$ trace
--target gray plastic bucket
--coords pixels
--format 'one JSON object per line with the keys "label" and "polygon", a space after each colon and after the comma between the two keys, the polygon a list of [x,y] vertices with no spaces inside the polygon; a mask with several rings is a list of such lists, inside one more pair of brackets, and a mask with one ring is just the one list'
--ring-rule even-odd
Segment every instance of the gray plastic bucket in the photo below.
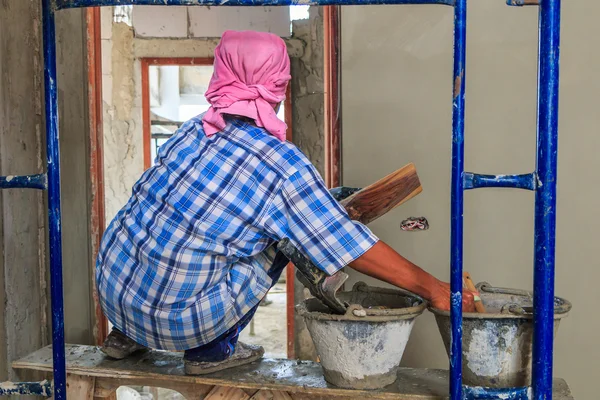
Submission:
{"label": "gray plastic bucket", "polygon": [[422,314],[426,307],[426,302],[418,296],[404,290],[368,287],[365,283],[358,282],[351,291],[338,293],[337,297],[350,305],[345,315],[334,315],[316,298],[309,299],[297,306],[297,311],[304,319],[311,335],[324,372],[325,379],[330,383],[339,387],[355,389],[379,389],[395,382],[399,365],[416,317]]}
{"label": "gray plastic bucket", "polygon": [[[472,313],[463,313],[462,369],[464,385],[492,388],[528,387],[531,383],[533,323],[533,298],[531,292],[519,290],[493,287],[487,283],[481,283],[476,286],[480,292],[482,301],[487,310],[486,314]],[[450,349],[450,312],[429,308],[435,315],[438,327],[449,355]],[[566,317],[571,308],[569,301],[556,297],[555,303],[554,331],[556,335],[561,318]]]}

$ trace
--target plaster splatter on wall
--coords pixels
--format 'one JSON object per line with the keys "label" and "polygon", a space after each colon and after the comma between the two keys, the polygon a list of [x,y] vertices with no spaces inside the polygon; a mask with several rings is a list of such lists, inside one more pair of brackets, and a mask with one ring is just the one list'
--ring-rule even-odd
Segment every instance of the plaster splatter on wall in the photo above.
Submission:
{"label": "plaster splatter on wall", "polygon": [[400,225],[401,230],[406,231],[420,231],[429,229],[429,223],[425,217],[411,217],[402,221]]}

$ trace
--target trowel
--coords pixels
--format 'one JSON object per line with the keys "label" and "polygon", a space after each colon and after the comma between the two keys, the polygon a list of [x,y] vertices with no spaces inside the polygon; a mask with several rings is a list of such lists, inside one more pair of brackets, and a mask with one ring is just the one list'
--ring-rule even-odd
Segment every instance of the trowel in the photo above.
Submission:
{"label": "trowel", "polygon": [[[368,224],[401,204],[421,193],[422,189],[415,167],[412,163],[392,173],[363,189],[357,188],[342,187],[331,189],[330,193],[346,210],[351,219],[356,220],[364,224]],[[335,313],[344,314],[349,304],[340,301],[335,295],[349,277],[342,270],[330,276],[315,266],[310,259],[293,246],[289,239],[283,239],[278,243],[278,248],[295,266],[297,270],[296,275],[302,284],[309,289],[312,295],[318,299]]]}
{"label": "trowel", "polygon": [[289,239],[284,239],[278,243],[278,249],[293,263],[297,270],[296,276],[303,285],[308,288],[311,294],[336,313],[341,314],[345,314],[348,304],[339,300],[336,296],[336,292],[338,291],[348,278],[348,275],[341,270],[331,276],[319,269],[305,256],[290,243]]}

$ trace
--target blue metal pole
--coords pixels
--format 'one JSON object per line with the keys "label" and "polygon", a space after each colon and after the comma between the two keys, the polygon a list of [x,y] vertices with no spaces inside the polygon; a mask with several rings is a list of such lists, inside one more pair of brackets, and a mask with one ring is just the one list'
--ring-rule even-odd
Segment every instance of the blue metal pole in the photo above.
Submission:
{"label": "blue metal pole", "polygon": [[450,400],[462,400],[462,294],[463,246],[463,208],[464,186],[463,176],[464,168],[464,129],[465,107],[465,77],[466,55],[466,24],[467,0],[457,0],[454,9],[454,70],[452,149],[451,194],[451,329],[450,374]]}
{"label": "blue metal pole", "polygon": [[532,368],[533,378],[533,400],[552,400],[552,383],[554,304],[556,198],[558,126],[559,54],[560,32],[560,0],[542,0],[540,6],[539,23],[538,111],[537,132],[537,172],[539,183],[535,197],[535,228],[534,303],[534,331],[533,364]]}
{"label": "blue metal pole", "polygon": [[0,396],[29,395],[49,397],[53,396],[52,395],[52,385],[49,381],[45,380],[40,382],[8,382],[0,383]]}
{"label": "blue metal pole", "polygon": [[535,190],[537,183],[535,174],[532,173],[519,175],[488,175],[476,174],[468,172],[463,173],[464,179],[464,190],[467,190],[481,188],[489,188],[493,187],[500,188],[511,188],[531,190]]}
{"label": "blue metal pole", "polygon": [[42,0],[43,20],[45,97],[45,118],[47,155],[49,240],[51,290],[52,322],[53,361],[54,383],[54,399],[59,400],[66,400],[66,376],[64,328],[62,258],[61,215],[60,192],[60,166],[58,116],[56,62],[55,24],[53,4],[53,0]]}
{"label": "blue metal pole", "polygon": [[13,176],[4,176],[0,177],[0,189],[23,188],[38,189],[43,190],[47,189],[47,179],[46,174],[35,174],[37,175]]}

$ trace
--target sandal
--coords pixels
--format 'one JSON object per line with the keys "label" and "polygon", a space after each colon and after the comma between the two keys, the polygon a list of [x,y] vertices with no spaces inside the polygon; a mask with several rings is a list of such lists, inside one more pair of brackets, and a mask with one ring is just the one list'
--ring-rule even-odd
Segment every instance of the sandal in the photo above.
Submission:
{"label": "sandal", "polygon": [[148,348],[135,342],[117,329],[113,328],[101,347],[101,351],[108,356],[115,359],[120,360],[138,351],[144,350],[148,350]]}
{"label": "sandal", "polygon": [[184,367],[186,375],[203,375],[251,363],[260,359],[264,354],[264,348],[260,346],[246,344],[238,341],[235,351],[230,357],[225,360],[216,362],[201,362],[186,360],[184,360]]}

